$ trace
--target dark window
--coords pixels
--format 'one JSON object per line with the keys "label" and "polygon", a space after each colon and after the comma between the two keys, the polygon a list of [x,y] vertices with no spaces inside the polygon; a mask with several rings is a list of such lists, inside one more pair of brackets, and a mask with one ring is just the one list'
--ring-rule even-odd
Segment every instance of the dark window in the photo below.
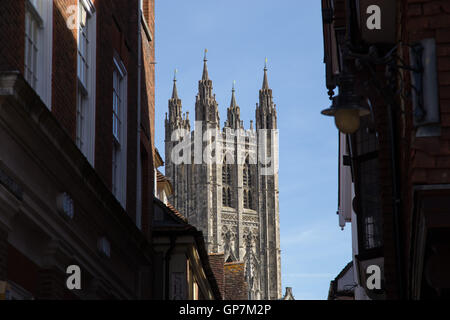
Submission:
{"label": "dark window", "polygon": [[252,193],[253,195],[253,180],[252,169],[253,169],[249,162],[249,157],[247,157],[244,164],[243,173],[244,198],[244,208],[249,209],[254,209],[253,204]]}
{"label": "dark window", "polygon": [[222,183],[225,185],[230,185],[232,184],[231,177],[231,166],[227,164],[224,164],[222,168]]}
{"label": "dark window", "polygon": [[231,188],[232,188],[231,167],[231,165],[225,164],[224,164],[222,168],[222,182],[223,186],[222,195],[222,205],[225,207],[233,207],[232,204]]}
{"label": "dark window", "polygon": [[244,208],[249,208],[248,203],[248,191],[246,190],[244,190]]}

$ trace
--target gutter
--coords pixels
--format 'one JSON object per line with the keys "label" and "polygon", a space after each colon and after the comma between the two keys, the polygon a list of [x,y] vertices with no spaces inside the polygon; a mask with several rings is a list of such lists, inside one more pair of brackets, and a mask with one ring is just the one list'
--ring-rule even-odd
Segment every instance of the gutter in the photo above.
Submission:
{"label": "gutter", "polygon": [[395,130],[395,121],[393,115],[394,112],[392,103],[388,103],[389,132],[391,141],[391,159],[392,181],[393,204],[394,222],[394,233],[396,256],[396,269],[399,293],[398,294],[400,299],[404,299],[404,287],[402,274],[403,266],[403,262],[401,248],[400,225],[400,204],[401,202],[399,189],[398,184],[399,170],[398,172],[397,165],[396,146],[394,128]]}
{"label": "gutter", "polygon": [[143,0],[138,0],[137,24],[137,28],[138,50],[138,59],[137,90],[138,90],[137,95],[137,157],[136,161],[137,165],[136,198],[136,225],[141,231],[142,229],[142,170],[140,146],[141,124],[141,82],[142,74],[141,76],[142,68],[142,48],[141,27],[142,13],[141,8],[141,4]]}

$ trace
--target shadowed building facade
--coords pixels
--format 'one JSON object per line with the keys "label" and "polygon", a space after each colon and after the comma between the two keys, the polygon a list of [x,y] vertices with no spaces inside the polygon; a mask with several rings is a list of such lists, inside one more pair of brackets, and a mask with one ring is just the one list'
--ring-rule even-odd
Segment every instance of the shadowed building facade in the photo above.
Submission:
{"label": "shadowed building facade", "polygon": [[[2,0],[0,6],[0,245],[0,299],[151,299],[153,257],[151,224],[153,220],[154,96],[154,0]],[[81,286],[72,291],[66,284],[68,266],[79,265]]]}

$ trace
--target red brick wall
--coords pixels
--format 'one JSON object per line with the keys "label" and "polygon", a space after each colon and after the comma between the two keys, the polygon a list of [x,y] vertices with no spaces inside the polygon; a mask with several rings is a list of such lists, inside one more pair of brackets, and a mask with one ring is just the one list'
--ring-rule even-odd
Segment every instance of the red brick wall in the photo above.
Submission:
{"label": "red brick wall", "polygon": [[[137,145],[137,128],[138,34],[138,0],[127,1],[117,0],[102,1],[94,0],[97,18],[97,56],[95,168],[107,186],[111,186],[112,132],[112,90],[113,56],[115,50],[119,54],[127,70],[128,89],[127,182],[127,210],[132,218],[136,219],[136,195]],[[67,7],[77,4],[78,0],[55,0],[53,7],[53,49],[52,72],[52,113],[71,137],[75,140],[76,130],[77,50],[77,31],[68,29],[67,22],[70,12]],[[150,156],[147,171],[153,172],[155,90],[154,63],[155,54],[154,41],[154,0],[144,0],[144,13],[151,33],[152,41],[148,41],[141,26],[143,47],[141,123],[143,134],[142,144]],[[25,0],[2,0],[0,7],[0,70],[18,70],[23,73],[24,65],[24,42]],[[153,201],[148,201],[153,196],[153,174],[148,174],[147,212],[151,211]]]}
{"label": "red brick wall", "polygon": [[222,253],[220,254],[210,254],[209,257],[210,264],[219,288],[222,297],[225,297],[225,280],[224,259],[224,254]]}
{"label": "red brick wall", "polygon": [[97,89],[96,145],[95,162],[96,169],[107,184],[111,186],[112,172],[111,162],[112,154],[112,78],[114,68],[113,63],[114,50],[118,53],[126,68],[128,84],[127,145],[127,203],[126,208],[132,218],[136,219],[136,188],[137,156],[137,106],[138,52],[137,48],[138,42],[138,1],[125,1],[115,0],[113,1],[97,1]]}
{"label": "red brick wall", "polygon": [[[437,61],[442,133],[440,137],[427,137],[419,138],[415,137],[415,130],[413,126],[412,111],[412,105],[409,99],[402,100],[405,109],[404,116],[399,116],[401,120],[398,134],[401,142],[399,145],[402,175],[402,201],[403,205],[402,220],[405,265],[404,266],[406,275],[410,267],[411,226],[414,207],[413,189],[415,185],[444,184],[450,183],[450,2],[443,0],[403,0],[399,6],[401,14],[401,33],[399,37],[406,43],[412,43],[427,38],[436,38],[437,50]],[[403,73],[407,81],[406,90],[410,90],[409,85],[409,73]],[[409,62],[409,55],[406,47],[403,53],[405,60]]]}
{"label": "red brick wall", "polygon": [[154,141],[155,133],[154,129],[155,125],[154,121],[155,117],[155,53],[154,30],[155,19],[154,18],[154,0],[143,0],[143,9],[144,17],[150,33],[150,40],[148,37],[143,25],[141,25],[142,51],[142,57],[143,61],[141,79],[141,145],[147,155],[145,164],[147,166],[141,170],[147,172],[145,178],[145,182],[148,187],[145,194],[142,195],[144,204],[142,214],[142,221],[145,222],[145,226],[149,231],[152,227],[153,206],[154,182],[154,164],[155,146]]}
{"label": "red brick wall", "polygon": [[248,300],[248,293],[247,284],[245,281],[245,276],[244,272],[245,268],[244,263],[238,263],[227,263],[224,265],[225,283],[225,291],[224,300]]}
{"label": "red brick wall", "polygon": [[[92,0],[96,8],[97,29],[96,78],[96,109],[95,170],[107,186],[111,186],[112,132],[113,55],[115,51],[119,54],[127,70],[128,91],[127,138],[127,211],[132,219],[136,219],[137,148],[142,147],[147,153],[143,171],[144,182],[143,207],[142,213],[146,214],[147,232],[150,240],[150,225],[153,208],[153,173],[155,81],[154,72],[154,28],[154,0],[146,1],[146,16],[152,35],[152,41],[147,40],[138,20],[138,0]],[[74,141],[76,133],[77,48],[77,31],[66,27],[70,12],[68,6],[77,4],[78,0],[53,0],[53,11],[52,101],[52,114]],[[23,73],[24,65],[24,44],[25,0],[0,0],[0,71],[17,70]],[[38,284],[28,285],[37,296],[50,297],[66,297],[61,288],[45,289],[60,281],[59,275],[51,270],[44,270],[33,278]],[[138,146],[138,125],[137,120],[138,98],[138,31],[143,34],[142,95],[142,114],[141,121],[142,133],[141,146]],[[14,271],[20,263],[7,258],[14,254],[7,255],[4,234],[0,232],[0,280],[6,277],[6,273],[11,270],[11,279],[15,278]]]}
{"label": "red brick wall", "polygon": [[39,267],[14,247],[8,244],[7,246],[8,248],[8,269],[7,279],[14,282],[22,287],[31,293],[36,298],[39,294],[38,278],[39,274]]}
{"label": "red brick wall", "polygon": [[[435,38],[437,43],[437,59],[442,133],[440,137],[415,138],[416,131],[413,125],[411,98],[398,98],[398,108],[394,108],[396,156],[398,160],[397,167],[400,179],[399,184],[401,203],[399,215],[400,221],[401,256],[403,263],[402,275],[404,284],[404,290],[407,290],[407,283],[411,260],[410,253],[414,204],[413,189],[415,185],[444,184],[450,183],[450,30],[450,2],[441,0],[405,0],[398,2],[399,16],[398,37],[405,43],[410,44],[426,38]],[[394,227],[392,174],[391,159],[391,142],[389,130],[388,106],[381,95],[373,90],[373,93],[366,93],[373,103],[376,124],[379,140],[379,161],[383,222],[383,233],[385,268],[385,280],[387,299],[394,299],[399,297],[398,287],[399,281],[397,272],[396,231]],[[402,77],[406,82],[404,86],[404,97],[411,95],[410,79],[409,72],[403,72]],[[409,49],[405,46],[401,53],[405,62],[409,63]],[[378,71],[378,79],[383,79],[385,70],[381,67]]]}
{"label": "red brick wall", "polygon": [[[412,138],[410,158],[411,164],[411,182],[415,184],[443,184],[450,183],[450,2],[442,0],[410,0],[404,2],[404,9],[408,13],[404,19],[404,25],[405,31],[402,36],[403,40],[410,43],[426,38],[435,38],[437,43],[437,59],[442,131],[441,137],[425,138]],[[412,110],[411,104],[407,104],[408,110]],[[406,128],[412,129],[410,121]]]}
{"label": "red brick wall", "polygon": [[72,5],[77,5],[77,0],[56,0],[53,6],[53,52],[52,75],[52,111],[54,115],[71,137],[75,140],[76,132],[76,108],[77,76],[77,30],[70,30],[67,26],[67,21],[71,12],[67,8]]}
{"label": "red brick wall", "polygon": [[[53,52],[52,75],[52,110],[55,116],[73,139],[75,135],[76,81],[76,31],[69,30],[66,25],[66,20],[68,16],[67,9],[69,5],[76,4],[77,0],[55,0],[53,8]],[[25,19],[25,0],[5,0],[0,2],[0,44],[0,70],[6,71],[17,70],[23,73],[24,69]]]}
{"label": "red brick wall", "polygon": [[[24,1],[10,0],[2,0],[0,3],[0,43],[3,45],[0,45],[0,71],[6,71],[17,70],[23,73],[24,67],[24,46],[25,28],[24,24],[25,18],[25,10]],[[18,23],[22,21],[24,23]]]}

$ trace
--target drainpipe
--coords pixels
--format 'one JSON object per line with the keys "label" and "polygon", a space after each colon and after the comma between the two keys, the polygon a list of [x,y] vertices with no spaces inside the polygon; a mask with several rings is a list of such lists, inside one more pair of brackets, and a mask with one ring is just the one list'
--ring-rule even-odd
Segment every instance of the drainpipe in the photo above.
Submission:
{"label": "drainpipe", "polygon": [[164,286],[165,300],[169,300],[169,290],[170,288],[169,283],[170,279],[169,275],[170,271],[170,262],[173,250],[175,247],[176,240],[176,236],[171,236],[170,239],[170,246],[165,256],[165,279]]}
{"label": "drainpipe", "polygon": [[396,146],[394,128],[395,130],[395,122],[393,112],[393,104],[388,103],[388,109],[389,131],[391,142],[391,159],[392,181],[393,204],[395,241],[396,259],[396,269],[398,285],[399,295],[399,299],[404,299],[405,295],[404,293],[403,272],[403,260],[401,248],[400,223],[400,206],[401,202],[399,189],[398,184],[398,180],[399,172],[397,166]]}
{"label": "drainpipe", "polygon": [[141,124],[141,89],[142,49],[141,26],[142,13],[141,8],[141,4],[143,0],[138,0],[137,18],[137,27],[138,55],[138,59],[137,90],[138,90],[137,95],[137,170],[136,193],[136,226],[140,229],[142,229],[142,170],[140,146]]}

